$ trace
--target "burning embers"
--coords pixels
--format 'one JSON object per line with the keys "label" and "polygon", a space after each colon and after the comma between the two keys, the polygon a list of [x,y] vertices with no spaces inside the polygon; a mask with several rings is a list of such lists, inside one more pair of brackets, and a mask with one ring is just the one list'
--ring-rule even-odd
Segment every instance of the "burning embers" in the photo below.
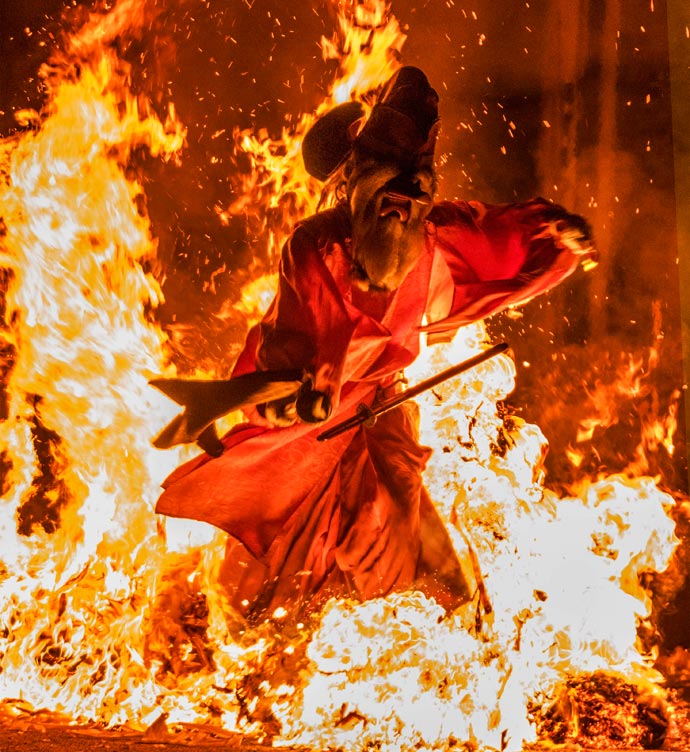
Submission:
{"label": "burning embers", "polygon": [[598,672],[588,675],[571,677],[562,684],[553,697],[548,699],[547,708],[535,708],[534,717],[540,738],[547,738],[558,744],[578,742],[592,748],[632,748],[655,749],[661,748],[666,738],[669,722],[667,708],[658,693],[645,691],[641,686],[627,682],[625,677]]}
{"label": "burning embers", "polygon": [[[423,398],[422,439],[436,450],[425,477],[474,591],[471,603],[451,614],[419,593],[404,593],[360,604],[334,600],[309,624],[290,624],[281,611],[252,631],[231,611],[214,585],[225,541],[205,530],[156,520],[151,510],[161,480],[179,459],[151,449],[149,438],[176,408],[158,404],[146,381],[168,367],[154,313],[161,299],[160,284],[148,271],[156,250],[146,213],[137,149],[168,157],[180,152],[184,131],[173,115],[163,124],[130,94],[126,72],[111,50],[100,48],[97,18],[89,24],[90,45],[78,44],[81,68],[62,81],[54,70],[48,105],[38,127],[2,150],[3,265],[14,273],[7,278],[5,338],[12,346],[13,368],[7,382],[7,417],[1,429],[8,465],[0,519],[3,538],[0,584],[0,691],[8,706],[51,710],[69,720],[144,729],[166,714],[168,725],[198,723],[320,749],[520,749],[524,740],[580,741],[603,746],[658,745],[668,722],[651,655],[641,644],[637,627],[650,616],[651,603],[639,574],[664,569],[675,547],[672,501],[650,478],[611,477],[583,484],[577,496],[559,498],[542,484],[546,443],[539,429],[497,408],[513,388],[514,364],[506,354]],[[227,215],[254,207],[260,231],[271,228],[270,248],[279,244],[283,223],[266,219],[277,206],[304,213],[315,208],[316,190],[306,189],[295,143],[310,120],[305,117],[294,141],[279,145],[237,134],[254,163],[246,199],[227,208]],[[357,23],[342,11],[340,35],[327,49],[344,57],[332,100],[343,101],[382,82],[397,64],[385,51],[403,39],[387,8],[357,4]],[[466,358],[485,346],[485,330],[472,326],[451,346],[430,348],[411,382]],[[424,196],[390,184],[378,212],[401,223]],[[261,278],[234,309],[248,316],[265,307]],[[118,4],[111,18],[122,32],[136,3]],[[257,179],[270,173],[288,176],[280,183]]]}

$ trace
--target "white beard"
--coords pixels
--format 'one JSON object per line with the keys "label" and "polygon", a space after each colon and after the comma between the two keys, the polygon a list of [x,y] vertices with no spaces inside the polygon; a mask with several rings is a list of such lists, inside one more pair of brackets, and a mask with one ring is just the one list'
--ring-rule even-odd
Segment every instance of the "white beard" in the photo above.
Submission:
{"label": "white beard", "polygon": [[400,175],[400,168],[396,165],[381,163],[373,159],[355,161],[348,185],[348,196],[352,213],[352,238],[351,251],[354,263],[353,275],[356,282],[362,289],[388,291],[396,289],[419,260],[425,249],[425,219],[431,207],[431,198],[434,188],[434,177],[431,170],[420,171],[414,177],[428,197],[428,203],[421,203],[411,199],[403,212],[386,213],[382,209],[388,195],[387,186]]}

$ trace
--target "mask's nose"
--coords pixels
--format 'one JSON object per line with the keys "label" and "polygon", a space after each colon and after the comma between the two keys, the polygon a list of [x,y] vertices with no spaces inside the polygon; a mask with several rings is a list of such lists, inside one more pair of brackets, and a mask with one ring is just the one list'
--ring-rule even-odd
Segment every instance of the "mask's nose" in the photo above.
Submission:
{"label": "mask's nose", "polygon": [[423,205],[428,205],[432,203],[432,197],[422,189],[420,180],[414,174],[404,173],[394,178],[386,184],[386,193],[393,197],[398,197],[412,200],[416,203]]}

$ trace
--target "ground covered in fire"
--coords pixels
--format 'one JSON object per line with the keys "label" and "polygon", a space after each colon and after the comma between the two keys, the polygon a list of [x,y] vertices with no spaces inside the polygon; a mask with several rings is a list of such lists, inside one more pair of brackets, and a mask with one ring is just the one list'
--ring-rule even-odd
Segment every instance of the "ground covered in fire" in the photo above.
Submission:
{"label": "ground covered in fire", "polygon": [[[216,752],[220,749],[236,749],[248,752],[266,752],[274,747],[249,740],[239,735],[211,733],[202,729],[191,729],[161,734],[144,734],[65,726],[50,724],[0,726],[0,751],[5,752],[90,752],[100,750],[107,752],[149,752],[156,749],[161,749],[167,752],[187,752],[191,749],[201,752]],[[293,747],[289,749],[301,752],[304,748]]]}
{"label": "ground covered in fire", "polygon": [[[261,3],[122,0],[97,6],[75,0],[62,20],[63,2],[31,1],[3,61],[32,86],[9,86],[0,121],[8,135],[0,140],[0,307],[0,460],[2,559],[0,566],[0,752],[268,749],[336,750],[394,750],[406,723],[412,730],[406,749],[504,750],[519,745],[527,724],[519,684],[545,669],[550,696],[528,702],[529,720],[550,749],[688,749],[690,666],[687,620],[690,521],[685,454],[668,76],[666,2],[631,0],[479,3],[475,11],[455,3],[361,2]],[[443,615],[434,603],[389,600],[331,612],[323,633],[291,641],[284,634],[241,651],[211,584],[224,542],[191,543],[152,513],[161,480],[176,463],[150,446],[170,407],[154,403],[148,379],[174,366],[179,374],[225,377],[248,329],[271,297],[277,250],[296,217],[314,210],[318,196],[300,172],[299,137],[337,79],[350,95],[368,96],[403,59],[426,68],[446,101],[440,145],[443,194],[501,202],[535,194],[563,203],[590,218],[603,253],[598,272],[490,325],[490,334],[508,339],[515,352],[495,386],[488,371],[454,389],[466,399],[458,409],[444,388],[430,396],[434,409],[449,409],[424,430],[436,448],[427,483],[459,547],[475,594],[471,619]],[[650,697],[631,676],[644,664],[662,689]],[[485,331],[469,332],[456,362],[486,343]],[[303,733],[310,742],[323,731],[328,741],[306,747],[283,746]],[[457,725],[421,728],[447,711]],[[294,667],[311,650],[303,687]],[[43,710],[61,707],[76,725]],[[625,679],[605,673],[616,661]],[[379,51],[384,62],[360,70]]]}
{"label": "ground covered in fire", "polygon": [[[220,749],[236,749],[248,752],[266,752],[275,748],[268,739],[260,741],[247,736],[201,725],[189,724],[167,726],[163,715],[144,732],[123,729],[107,730],[95,724],[86,726],[72,725],[57,721],[48,714],[37,713],[32,717],[0,721],[0,752],[94,752],[99,749],[108,752],[147,752],[158,749],[168,752],[182,752],[191,748],[199,752],[214,752]],[[580,705],[579,711],[584,715],[578,722],[571,723],[568,731],[573,732],[574,725],[580,725],[583,733],[579,739],[558,742],[552,741],[525,745],[525,752],[568,752],[594,750],[601,752],[638,752],[641,748],[653,752],[687,752],[687,740],[690,736],[690,704],[678,693],[672,694],[669,715],[672,719],[669,726],[659,718],[645,723],[648,744],[629,746],[621,741],[621,724],[629,724],[632,720],[623,716],[632,709],[630,705],[613,702],[613,697],[604,699],[601,692],[594,692],[586,696],[571,695],[569,702]],[[293,752],[322,752],[303,746],[288,746],[282,743],[277,748]],[[473,752],[472,746],[458,745],[457,750]],[[655,734],[667,735],[665,739],[651,737]],[[644,714],[648,716],[650,711],[648,707],[637,716]],[[561,730],[567,737],[566,723]],[[608,707],[602,707],[602,702],[608,702]]]}

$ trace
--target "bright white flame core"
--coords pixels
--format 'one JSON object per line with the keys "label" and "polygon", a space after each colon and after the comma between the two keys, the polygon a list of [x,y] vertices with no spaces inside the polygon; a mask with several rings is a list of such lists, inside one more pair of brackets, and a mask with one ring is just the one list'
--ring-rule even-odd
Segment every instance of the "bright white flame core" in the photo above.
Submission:
{"label": "bright white flame core", "polygon": [[[481,748],[517,750],[536,736],[527,716],[527,705],[543,694],[551,697],[556,684],[567,676],[601,669],[618,673],[646,685],[659,677],[639,650],[637,623],[649,616],[650,602],[638,580],[639,572],[664,570],[676,544],[673,523],[667,514],[673,498],[659,491],[650,477],[632,480],[616,476],[591,485],[580,497],[561,499],[543,488],[539,471],[545,442],[538,428],[518,422],[503,456],[495,451],[500,424],[494,403],[510,393],[514,371],[509,356],[502,355],[455,379],[442,389],[443,404],[429,393],[422,398],[422,439],[436,447],[425,478],[433,498],[444,515],[460,557],[467,555],[468,542],[476,556],[492,613],[483,615],[479,633],[474,630],[478,600],[445,620],[439,606],[419,594],[402,594],[359,605],[332,603],[308,648],[314,671],[304,691],[302,714],[285,718],[291,739],[306,745],[359,750],[372,743],[389,752],[403,748],[445,749],[450,739],[478,742]],[[475,353],[484,337],[482,327],[467,330],[448,348],[435,348],[416,370],[414,382]]]}
{"label": "bright white flame core", "polygon": [[[133,144],[146,144],[153,154],[172,154],[182,146],[182,131],[139,113],[132,98],[112,94],[124,85],[107,55],[73,83],[61,83],[39,132],[23,138],[12,152],[7,185],[0,188],[7,233],[3,261],[15,274],[7,299],[17,360],[9,383],[10,419],[1,423],[2,440],[11,458],[10,489],[0,508],[4,571],[0,574],[1,653],[0,694],[35,707],[48,707],[75,719],[145,727],[165,712],[169,723],[200,721],[260,733],[261,724],[243,719],[237,688],[275,656],[277,637],[236,638],[236,628],[215,592],[214,573],[222,557],[222,537],[175,522],[175,544],[166,549],[152,512],[160,480],[179,462],[179,454],[153,451],[148,439],[177,409],[158,400],[146,380],[162,371],[161,337],[143,313],[160,299],[160,289],[141,264],[156,251],[147,221],[136,208],[141,187],[122,171]],[[446,619],[437,604],[415,592],[359,604],[331,603],[314,635],[306,635],[308,663],[285,684],[259,684],[281,724],[283,741],[356,750],[371,743],[385,750],[445,748],[452,739],[498,748],[509,738],[510,750],[535,736],[526,715],[526,703],[570,672],[615,669],[638,681],[656,678],[637,648],[636,621],[648,615],[649,603],[638,582],[638,571],[663,569],[676,542],[666,509],[673,502],[648,479],[611,478],[591,485],[578,498],[558,499],[542,487],[543,438],[538,428],[517,421],[504,430],[495,406],[513,387],[514,365],[505,355],[437,390],[445,399],[439,408],[432,394],[422,399],[422,440],[437,447],[425,478],[471,581],[493,608],[477,619],[478,600]],[[16,513],[40,469],[31,434],[36,415],[61,438],[55,455],[70,495],[58,532],[22,537],[16,533]],[[177,650],[182,668],[196,648],[175,632],[186,589],[207,595],[209,663],[199,669],[165,673],[163,661]],[[408,375],[413,382],[471,355],[484,344],[484,329],[473,326],[448,348],[431,350]],[[365,74],[385,80],[397,63],[386,55]],[[364,85],[362,69],[354,65],[345,90]],[[401,45],[398,24],[384,28]],[[278,173],[292,175],[287,162]],[[287,160],[299,153],[294,143]]]}

